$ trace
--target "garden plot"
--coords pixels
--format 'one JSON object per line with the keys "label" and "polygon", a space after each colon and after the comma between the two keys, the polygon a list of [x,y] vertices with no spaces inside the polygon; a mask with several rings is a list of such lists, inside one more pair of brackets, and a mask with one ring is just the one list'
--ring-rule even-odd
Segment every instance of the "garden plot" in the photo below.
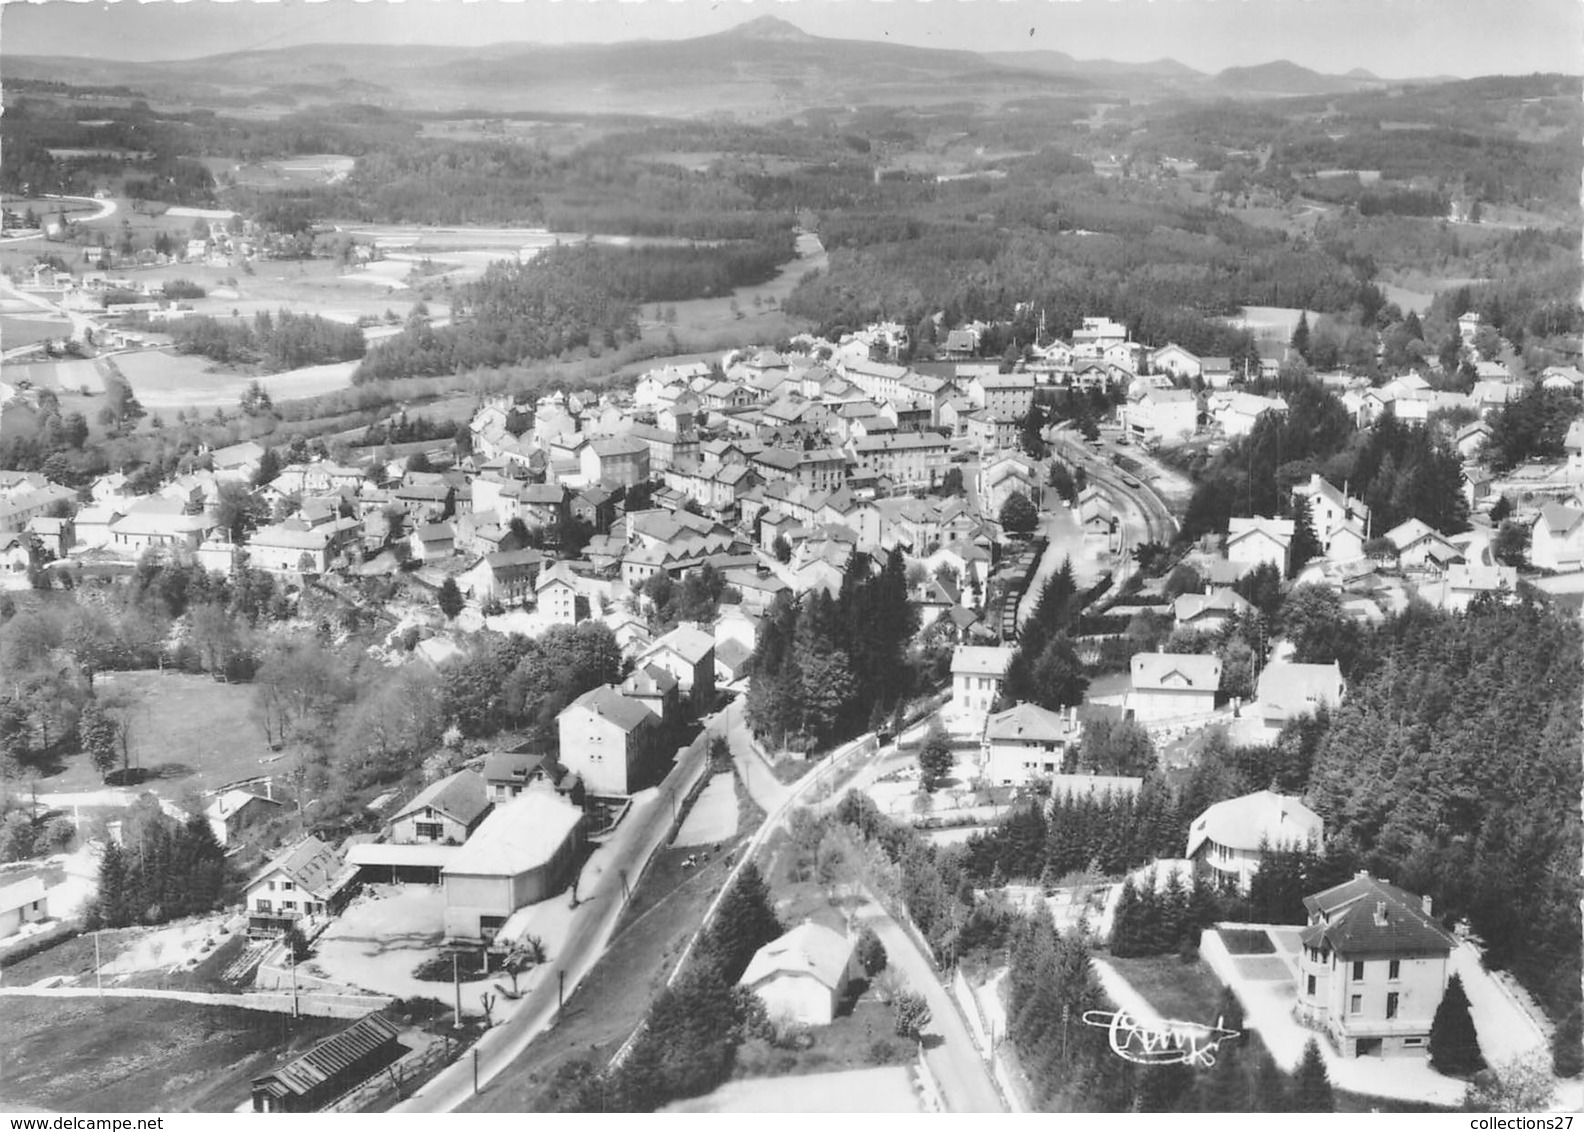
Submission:
{"label": "garden plot", "polygon": [[725,772],[713,775],[704,790],[695,801],[673,843],[675,847],[684,848],[721,842],[736,835],[738,812],[733,773]]}

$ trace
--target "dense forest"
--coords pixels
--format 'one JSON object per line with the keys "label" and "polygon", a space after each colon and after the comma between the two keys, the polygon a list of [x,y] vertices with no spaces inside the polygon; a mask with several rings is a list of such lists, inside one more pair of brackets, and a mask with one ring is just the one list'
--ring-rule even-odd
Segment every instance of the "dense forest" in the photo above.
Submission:
{"label": "dense forest", "polygon": [[188,317],[168,324],[177,353],[202,355],[221,364],[256,365],[267,374],[306,366],[355,360],[365,353],[363,329],[312,315],[301,315],[282,309],[273,314],[260,310],[251,322],[222,320],[207,316]]}
{"label": "dense forest", "polygon": [[723,295],[738,287],[765,282],[792,253],[788,237],[771,240],[706,247],[611,247],[588,243],[551,247],[526,262],[501,261],[491,265],[481,278],[451,292],[452,324],[433,328],[421,317],[411,320],[404,331],[371,347],[355,378],[359,382],[416,376],[448,375],[467,369],[513,365],[585,347],[594,353],[638,338],[638,309],[642,304]]}
{"label": "dense forest", "polygon": [[1577,804],[1581,783],[1579,703],[1584,690],[1584,653],[1577,619],[1550,604],[1527,599],[1512,607],[1480,602],[1461,616],[1415,606],[1372,631],[1351,625],[1335,601],[1316,601],[1312,586],[1289,594],[1274,628],[1298,642],[1300,661],[1340,659],[1350,686],[1339,709],[1290,724],[1272,747],[1235,747],[1213,734],[1192,770],[1173,785],[1152,774],[1136,796],[1062,801],[1048,815],[1035,808],[1015,811],[993,833],[969,840],[957,865],[979,885],[1017,880],[1050,884],[1093,867],[1112,875],[1160,856],[1179,856],[1191,820],[1216,801],[1268,787],[1304,796],[1326,822],[1326,850],[1285,854],[1259,875],[1245,905],[1218,911],[1261,922],[1303,922],[1302,897],[1365,868],[1414,892],[1429,894],[1447,924],[1463,918],[1484,943],[1489,966],[1513,971],[1559,1026],[1553,1048],[1560,1072],[1580,1068],[1579,858],[1583,842]]}

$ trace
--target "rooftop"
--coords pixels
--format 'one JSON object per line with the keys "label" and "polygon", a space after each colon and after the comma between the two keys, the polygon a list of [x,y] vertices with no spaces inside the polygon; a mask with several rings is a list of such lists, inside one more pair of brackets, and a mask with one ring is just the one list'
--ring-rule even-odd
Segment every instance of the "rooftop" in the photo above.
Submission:
{"label": "rooftop", "polygon": [[497,807],[443,867],[443,875],[516,875],[547,864],[583,821],[582,811],[559,796],[546,791],[530,790]]}
{"label": "rooftop", "polygon": [[1312,840],[1318,842],[1323,836],[1323,820],[1296,797],[1277,794],[1269,790],[1262,791],[1219,802],[1211,806],[1192,823],[1185,853],[1190,858],[1206,840],[1237,850],[1250,851],[1287,845],[1306,845]]}

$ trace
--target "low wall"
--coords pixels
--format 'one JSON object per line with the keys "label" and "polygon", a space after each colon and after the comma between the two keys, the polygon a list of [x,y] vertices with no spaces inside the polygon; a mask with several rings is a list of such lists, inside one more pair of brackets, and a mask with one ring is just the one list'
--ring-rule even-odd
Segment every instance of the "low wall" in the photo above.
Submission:
{"label": "low wall", "polygon": [[0,997],[121,998],[149,998],[281,1013],[296,1013],[320,1017],[357,1019],[389,1005],[394,1000],[383,996],[357,995],[319,995],[301,994],[295,997],[288,993],[262,993],[226,994],[118,987],[57,987],[46,989],[18,988],[0,988]]}
{"label": "low wall", "polygon": [[943,1094],[939,1083],[928,1064],[923,1046],[921,1042],[918,1046],[915,1068],[926,1110],[935,1113],[943,1113],[947,1111],[944,1103]]}

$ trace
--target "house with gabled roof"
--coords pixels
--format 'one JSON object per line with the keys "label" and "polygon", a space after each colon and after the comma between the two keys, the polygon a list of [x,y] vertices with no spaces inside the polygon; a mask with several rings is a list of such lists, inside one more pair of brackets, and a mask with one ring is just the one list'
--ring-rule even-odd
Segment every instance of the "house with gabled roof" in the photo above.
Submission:
{"label": "house with gabled roof", "polygon": [[1127,710],[1140,722],[1208,715],[1213,712],[1221,678],[1221,660],[1215,655],[1160,653],[1136,653],[1131,660],[1131,683],[1126,699]]}
{"label": "house with gabled roof", "polygon": [[1270,563],[1285,577],[1288,571],[1292,541],[1295,529],[1293,520],[1257,517],[1233,517],[1229,521],[1226,543],[1226,558],[1248,572],[1266,562]]}
{"label": "house with gabled roof", "polygon": [[1455,434],[1454,443],[1461,457],[1468,459],[1477,456],[1487,445],[1494,430],[1487,420],[1478,419],[1460,428]]}
{"label": "house with gabled roof", "polygon": [[308,934],[316,923],[340,910],[352,895],[357,869],[347,867],[338,853],[319,839],[309,836],[280,852],[250,878],[245,887],[244,906],[249,917],[248,932],[250,936],[274,936],[294,926]]}
{"label": "house with gabled roof", "polygon": [[397,843],[429,843],[462,844],[484,819],[492,804],[486,779],[474,770],[461,770],[428,785],[391,816],[387,823],[387,840]]}
{"label": "house with gabled roof", "polygon": [[282,811],[282,803],[246,790],[232,789],[219,792],[205,809],[204,814],[219,845],[226,847],[234,845],[246,828],[267,821]]}
{"label": "house with gabled roof", "polygon": [[1566,457],[1566,472],[1569,480],[1578,481],[1584,480],[1584,417],[1571,421],[1564,439],[1563,446]]}
{"label": "house with gabled roof", "polygon": [[1549,503],[1541,508],[1532,523],[1529,559],[1535,566],[1561,571],[1574,571],[1584,566],[1584,510],[1558,503]]}
{"label": "house with gabled roof", "polygon": [[1247,892],[1252,875],[1257,872],[1269,852],[1305,847],[1319,851],[1323,846],[1323,820],[1296,797],[1264,790],[1213,804],[1191,823],[1185,857],[1195,862],[1196,871],[1220,884]]}
{"label": "house with gabled roof", "polygon": [[994,785],[1022,786],[1037,778],[1048,778],[1061,772],[1068,752],[1076,749],[1082,737],[1082,726],[1075,707],[1064,711],[1052,711],[1030,703],[1020,703],[987,718],[982,742],[981,773]]}
{"label": "house with gabled roof", "polygon": [[1014,652],[1011,648],[960,645],[954,650],[951,669],[953,685],[950,707],[955,714],[986,714],[991,710],[1000,694],[1001,684]]}
{"label": "house with gabled roof", "polygon": [[1431,1025],[1446,989],[1455,939],[1435,917],[1430,897],[1416,895],[1360,872],[1353,879],[1304,898],[1309,923],[1301,934],[1296,980],[1298,1021],[1325,1032],[1344,1057],[1421,1055],[1427,1051]]}
{"label": "house with gabled roof", "polygon": [[34,875],[13,883],[0,887],[0,939],[15,935],[24,925],[34,923],[48,918],[48,892],[42,876]]}
{"label": "house with gabled roof", "polygon": [[[1336,487],[1318,473],[1312,473],[1308,482],[1294,486],[1292,493],[1294,500],[1302,499],[1307,502],[1314,532],[1326,556],[1343,560],[1350,556],[1333,554],[1333,542],[1338,532],[1347,529],[1353,524],[1367,526],[1371,511],[1364,502]],[[1336,550],[1351,549],[1351,540],[1347,540],[1347,545]]]}
{"label": "house with gabled roof", "polygon": [[646,705],[623,694],[616,685],[602,685],[580,696],[557,716],[560,747],[558,761],[570,772],[577,774],[590,793],[609,795],[628,795],[662,778],[664,771],[659,722]]}
{"label": "house with gabled roof", "polygon": [[1258,716],[1267,727],[1279,729],[1287,723],[1301,717],[1337,707],[1346,691],[1346,684],[1337,661],[1326,664],[1303,664],[1285,661],[1273,661],[1265,666],[1259,677],[1256,695]]}
{"label": "house with gabled roof", "polygon": [[556,561],[540,571],[534,585],[537,606],[541,617],[553,624],[575,625],[578,620],[577,596],[579,592],[575,577],[569,564],[563,561]]}
{"label": "house with gabled roof", "polygon": [[1439,571],[1454,562],[1463,560],[1463,554],[1451,541],[1418,518],[1410,518],[1387,533],[1385,537],[1395,547],[1399,564],[1405,567]]}
{"label": "house with gabled roof", "polygon": [[772,1021],[796,1023],[807,1026],[830,1025],[854,981],[863,975],[857,960],[857,939],[807,920],[759,949],[753,956],[738,984],[757,995]]}
{"label": "house with gabled roof", "polygon": [[1172,610],[1176,626],[1197,632],[1218,633],[1227,625],[1255,611],[1253,605],[1229,587],[1215,588],[1209,594],[1183,593],[1173,602]]}

